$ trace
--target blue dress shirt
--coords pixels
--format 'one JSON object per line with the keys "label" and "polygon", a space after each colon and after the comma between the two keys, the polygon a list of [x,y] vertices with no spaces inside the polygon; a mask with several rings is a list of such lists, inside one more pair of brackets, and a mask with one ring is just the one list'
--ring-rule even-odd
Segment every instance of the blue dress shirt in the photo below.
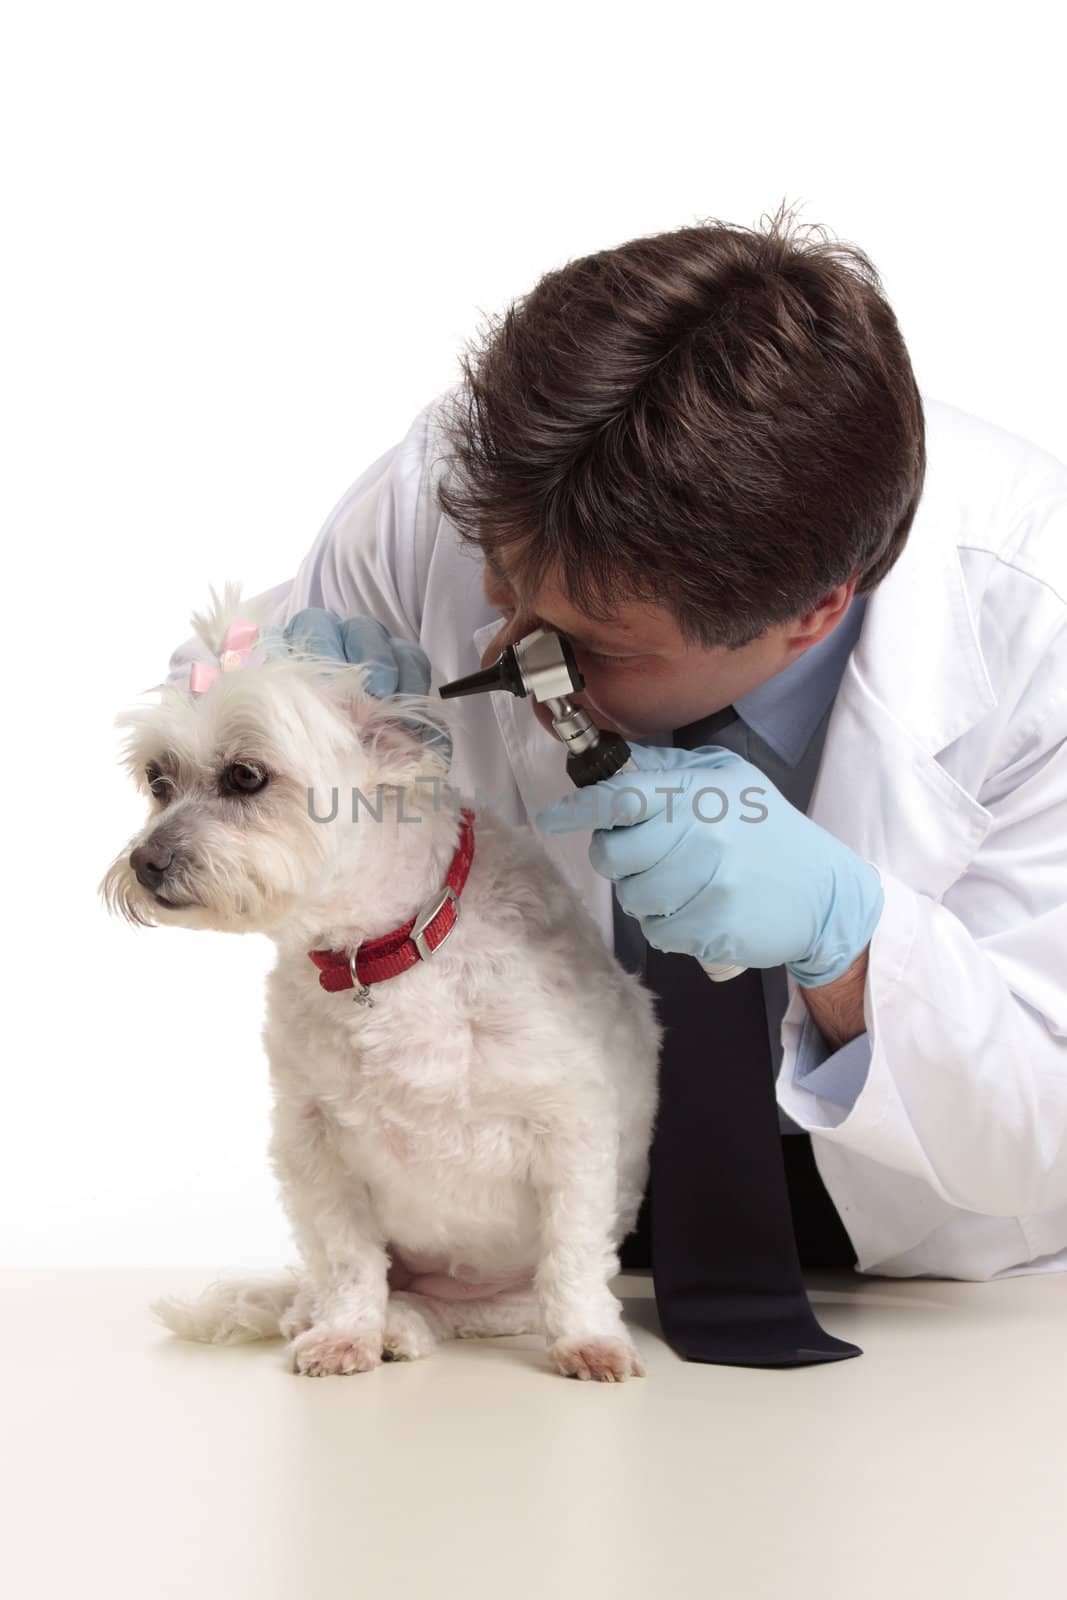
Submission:
{"label": "blue dress shirt", "polygon": [[[819,765],[827,727],[843,670],[861,629],[867,598],[854,596],[846,612],[832,632],[765,683],[733,701],[739,719],[704,739],[699,737],[699,722],[693,728],[696,744],[714,744],[733,751],[757,766],[791,803],[806,814]],[[870,1044],[866,1031],[832,1052],[809,1013],[804,1023],[794,1068],[794,1083],[849,1110],[863,1087],[870,1062]],[[772,1064],[776,1078],[782,1062],[781,1026],[789,998],[785,967],[779,966],[762,972]],[[637,920],[623,913],[613,892],[615,953],[627,970],[644,975],[647,945]],[[631,742],[667,746],[674,742],[670,730]],[[804,1132],[779,1106],[779,1122],[783,1134]]]}

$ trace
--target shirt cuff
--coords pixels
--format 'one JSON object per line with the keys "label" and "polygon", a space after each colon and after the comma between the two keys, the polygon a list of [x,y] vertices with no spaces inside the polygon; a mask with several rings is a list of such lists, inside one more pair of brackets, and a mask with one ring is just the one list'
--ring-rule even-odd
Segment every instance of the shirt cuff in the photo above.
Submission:
{"label": "shirt cuff", "polygon": [[864,1031],[835,1051],[831,1051],[809,1011],[803,1024],[793,1071],[793,1086],[816,1095],[846,1110],[851,1110],[865,1084],[871,1059],[871,1044],[868,1033]]}

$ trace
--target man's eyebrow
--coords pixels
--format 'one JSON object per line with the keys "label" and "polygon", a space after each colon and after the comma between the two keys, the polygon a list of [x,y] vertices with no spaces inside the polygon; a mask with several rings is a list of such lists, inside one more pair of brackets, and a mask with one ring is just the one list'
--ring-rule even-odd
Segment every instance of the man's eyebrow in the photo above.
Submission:
{"label": "man's eyebrow", "polygon": [[589,634],[582,629],[574,630],[569,627],[565,627],[540,617],[540,621],[544,626],[564,634],[574,643],[591,651],[614,653],[620,645],[624,647],[630,643],[624,635],[618,634],[609,637]]}
{"label": "man's eyebrow", "polygon": [[[541,618],[545,626],[566,634],[569,639],[584,648],[595,651],[606,650],[611,652],[621,643],[629,643],[623,638],[621,642],[618,634],[610,637],[591,634],[582,629],[576,630],[553,623]],[[494,577],[505,583],[510,583],[510,579],[501,567],[495,553],[491,551],[482,551],[485,561]]]}
{"label": "man's eyebrow", "polygon": [[601,639],[591,637],[581,632],[576,632],[569,629],[559,629],[558,631],[565,633],[569,639],[583,647],[595,651],[606,650],[610,653],[615,652],[620,645],[625,646],[630,642],[623,637],[617,636],[611,639]]}

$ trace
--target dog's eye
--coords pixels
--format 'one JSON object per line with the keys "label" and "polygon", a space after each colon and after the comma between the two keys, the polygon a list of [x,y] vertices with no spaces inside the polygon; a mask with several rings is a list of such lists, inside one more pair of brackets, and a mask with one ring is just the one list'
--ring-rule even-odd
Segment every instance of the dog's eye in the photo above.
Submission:
{"label": "dog's eye", "polygon": [[248,762],[234,762],[224,769],[222,776],[223,788],[233,794],[252,794],[262,789],[268,781],[266,772],[256,764]]}
{"label": "dog's eye", "polygon": [[154,763],[149,763],[145,770],[145,777],[152,795],[157,799],[164,801],[168,798],[172,781],[161,774],[159,767]]}

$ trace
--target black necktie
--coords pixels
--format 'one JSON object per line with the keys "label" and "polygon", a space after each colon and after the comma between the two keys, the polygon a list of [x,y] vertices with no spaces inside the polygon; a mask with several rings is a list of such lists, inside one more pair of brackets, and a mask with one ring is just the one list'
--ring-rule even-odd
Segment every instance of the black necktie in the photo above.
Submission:
{"label": "black necktie", "polygon": [[[796,1366],[838,1360],[863,1353],[858,1347],[827,1334],[818,1323],[805,1292],[790,1209],[760,969],[752,968],[734,979],[713,983],[693,957],[648,946],[645,982],[658,996],[657,1013],[665,1029],[660,1065],[660,1098],[651,1153],[649,1200],[652,1273],[659,1318],[666,1342],[685,1360],[744,1366]],[[674,733],[676,747],[708,743],[715,730],[738,717],[733,707]]]}

